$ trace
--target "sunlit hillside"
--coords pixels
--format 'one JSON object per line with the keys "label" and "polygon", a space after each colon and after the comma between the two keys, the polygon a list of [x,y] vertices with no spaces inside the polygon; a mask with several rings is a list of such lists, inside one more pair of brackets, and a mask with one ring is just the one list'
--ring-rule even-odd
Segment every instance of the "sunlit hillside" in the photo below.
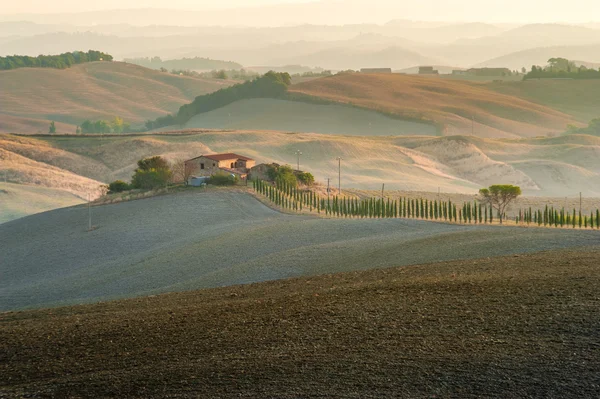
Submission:
{"label": "sunlit hillside", "polygon": [[421,120],[434,122],[442,128],[445,135],[461,134],[482,137],[506,138],[529,137],[564,131],[569,123],[576,122],[574,117],[558,110],[513,95],[503,94],[493,90],[484,84],[411,75],[389,74],[342,74],[294,85],[290,88],[290,92],[303,94],[389,113],[412,120]]}
{"label": "sunlit hillside", "polygon": [[188,102],[198,95],[209,93],[231,84],[232,82],[181,76],[157,71],[130,64],[115,62],[97,62],[78,65],[63,70],[48,68],[22,68],[0,72],[0,85],[2,92],[0,99],[0,131],[24,133],[47,133],[50,120],[57,121],[57,132],[62,133],[75,133],[75,126],[87,119],[108,119],[117,116],[134,125],[175,111],[183,104]]}

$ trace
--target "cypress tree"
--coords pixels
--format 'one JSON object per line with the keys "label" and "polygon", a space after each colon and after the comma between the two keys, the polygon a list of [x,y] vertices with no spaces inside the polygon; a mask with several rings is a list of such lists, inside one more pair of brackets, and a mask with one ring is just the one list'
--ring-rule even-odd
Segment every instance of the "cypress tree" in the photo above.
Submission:
{"label": "cypress tree", "polygon": [[597,208],[596,215],[596,228],[599,229],[600,229],[600,210],[598,209]]}
{"label": "cypress tree", "polygon": [[489,213],[489,218],[490,224],[493,224],[493,208],[490,204]]}
{"label": "cypress tree", "polygon": [[573,209],[572,222],[572,227],[575,228],[576,226],[576,211],[577,210]]}
{"label": "cypress tree", "polygon": [[581,211],[579,211],[579,215],[577,216],[579,216],[578,220],[579,228],[582,228],[582,223],[583,223],[582,219],[582,215]]}

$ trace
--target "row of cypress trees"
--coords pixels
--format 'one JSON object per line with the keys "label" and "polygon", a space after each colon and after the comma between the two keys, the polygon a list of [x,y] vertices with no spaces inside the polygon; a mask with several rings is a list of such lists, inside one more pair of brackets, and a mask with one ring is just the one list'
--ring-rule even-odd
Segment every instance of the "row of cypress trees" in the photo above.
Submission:
{"label": "row of cypress trees", "polygon": [[563,207],[561,210],[546,205],[544,210],[520,209],[516,221],[517,224],[522,224],[554,227],[591,228],[600,229],[600,208],[595,211],[591,211],[589,216],[585,215],[575,209],[570,212]]}
{"label": "row of cypress trees", "polygon": [[[337,217],[374,218],[409,218],[444,221],[467,224],[491,224],[501,216],[489,205],[475,201],[463,203],[461,207],[449,200],[445,201],[406,198],[392,199],[374,198],[362,199],[334,196],[330,198],[324,198],[310,190],[306,191],[282,181],[273,184],[260,180],[253,180],[254,190],[282,208],[297,211],[306,210]],[[600,210],[591,213],[589,217],[578,215],[574,209],[572,213],[546,206],[545,210],[534,211],[530,208],[526,210],[520,210],[516,220],[516,224],[535,224],[539,226],[572,227],[594,227],[600,229]]]}

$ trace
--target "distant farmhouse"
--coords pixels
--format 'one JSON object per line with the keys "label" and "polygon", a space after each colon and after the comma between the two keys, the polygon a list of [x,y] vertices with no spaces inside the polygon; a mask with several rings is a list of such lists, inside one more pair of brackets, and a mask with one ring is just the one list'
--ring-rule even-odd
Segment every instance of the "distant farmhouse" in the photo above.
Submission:
{"label": "distant farmhouse", "polygon": [[419,74],[430,75],[437,75],[439,74],[438,70],[435,70],[434,67],[430,66],[420,66],[419,69]]}
{"label": "distant farmhouse", "polygon": [[466,70],[453,70],[452,73],[452,75],[469,75],[468,71]]}
{"label": "distant farmhouse", "polygon": [[510,69],[506,68],[471,68],[466,71],[468,75],[479,76],[510,76],[512,73]]}
{"label": "distant farmhouse", "polygon": [[362,73],[385,73],[389,74],[392,73],[392,69],[390,68],[361,68],[360,71]]}
{"label": "distant farmhouse", "polygon": [[224,153],[222,154],[216,154],[204,155],[185,161],[185,169],[188,176],[195,177],[207,177],[219,172],[229,173],[234,175],[241,179],[246,179],[249,171],[256,163],[253,159],[233,153]]}

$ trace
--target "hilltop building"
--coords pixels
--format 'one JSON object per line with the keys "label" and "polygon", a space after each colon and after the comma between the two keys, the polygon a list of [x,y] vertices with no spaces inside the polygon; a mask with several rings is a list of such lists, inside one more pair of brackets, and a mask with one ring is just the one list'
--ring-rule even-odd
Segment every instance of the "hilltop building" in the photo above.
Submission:
{"label": "hilltop building", "polygon": [[430,66],[420,66],[419,69],[419,74],[436,75],[440,74],[439,73],[439,71],[434,69],[434,67]]}
{"label": "hilltop building", "polygon": [[246,179],[249,171],[256,163],[253,159],[233,153],[225,153],[221,154],[214,154],[204,155],[185,161],[185,167],[187,174],[194,177],[199,176],[210,176],[219,172],[231,173],[237,176],[241,179]]}
{"label": "hilltop building", "polygon": [[510,76],[512,73],[510,69],[506,68],[472,68],[467,70],[468,75],[481,76]]}
{"label": "hilltop building", "polygon": [[390,74],[392,73],[392,69],[390,68],[361,68],[360,71],[362,73],[385,73]]}

